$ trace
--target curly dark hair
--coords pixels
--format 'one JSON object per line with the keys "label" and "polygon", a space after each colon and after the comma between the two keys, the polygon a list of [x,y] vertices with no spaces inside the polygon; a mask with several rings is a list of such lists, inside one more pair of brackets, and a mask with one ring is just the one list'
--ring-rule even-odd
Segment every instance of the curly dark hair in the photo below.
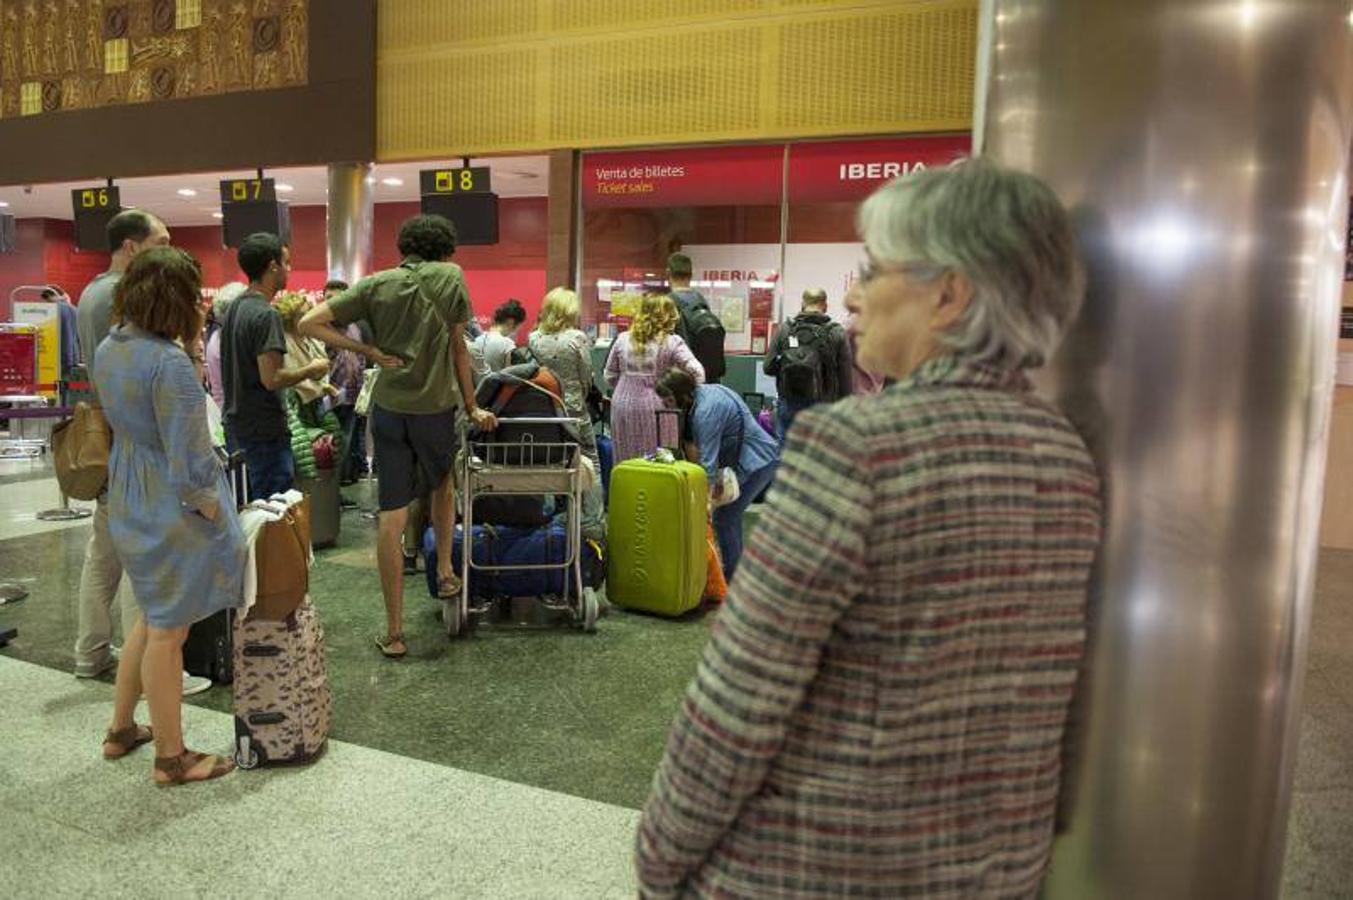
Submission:
{"label": "curly dark hair", "polygon": [[142,252],[134,258],[116,287],[111,320],[116,324],[131,324],[165,339],[180,341],[185,347],[190,346],[200,333],[204,322],[201,293],[201,269],[197,260],[183,250],[170,247],[157,247]]}
{"label": "curly dark hair", "polygon": [[519,300],[510,298],[496,308],[493,314],[493,324],[498,325],[514,322],[519,326],[525,323],[527,316],[525,309]]}
{"label": "curly dark hair", "polygon": [[418,215],[406,220],[400,228],[397,245],[402,256],[408,257],[412,256],[427,261],[441,261],[454,254],[457,244],[457,232],[454,224],[447,218],[437,215]]}

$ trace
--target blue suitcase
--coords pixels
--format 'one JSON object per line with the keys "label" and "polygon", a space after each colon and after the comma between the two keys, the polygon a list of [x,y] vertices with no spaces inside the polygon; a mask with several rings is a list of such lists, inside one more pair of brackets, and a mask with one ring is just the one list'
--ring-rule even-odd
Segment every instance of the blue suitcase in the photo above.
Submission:
{"label": "blue suitcase", "polygon": [[[559,564],[565,560],[568,536],[562,524],[539,528],[520,528],[508,526],[474,525],[474,560],[476,565],[526,565]],[[493,572],[471,571],[471,595],[478,598],[551,596],[563,594],[565,577],[572,573],[568,570],[556,570]],[[582,548],[582,572],[584,587],[599,588],[604,581],[605,573],[604,550],[593,541],[584,541]],[[425,533],[423,546],[430,596],[437,597],[436,570],[436,543],[434,530],[430,527]],[[453,541],[452,560],[456,573],[460,572],[464,529],[458,525]]]}
{"label": "blue suitcase", "polygon": [[605,498],[609,498],[611,477],[614,461],[614,445],[610,436],[598,435],[596,439],[597,452],[601,470],[600,474]]}

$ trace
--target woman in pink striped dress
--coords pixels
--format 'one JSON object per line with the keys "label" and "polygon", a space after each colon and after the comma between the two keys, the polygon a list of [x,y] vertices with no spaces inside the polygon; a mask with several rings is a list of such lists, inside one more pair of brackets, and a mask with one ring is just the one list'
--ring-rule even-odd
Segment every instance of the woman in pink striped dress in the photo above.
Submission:
{"label": "woman in pink striped dress", "polygon": [[[630,330],[618,337],[612,347],[605,369],[606,384],[612,388],[611,424],[616,463],[652,454],[659,446],[656,413],[664,406],[654,389],[658,376],[671,368],[684,369],[699,383],[704,383],[704,369],[683,339],[673,333],[680,316],[673,300],[668,295],[650,295],[645,298]],[[676,435],[665,434],[666,444],[676,446]]]}

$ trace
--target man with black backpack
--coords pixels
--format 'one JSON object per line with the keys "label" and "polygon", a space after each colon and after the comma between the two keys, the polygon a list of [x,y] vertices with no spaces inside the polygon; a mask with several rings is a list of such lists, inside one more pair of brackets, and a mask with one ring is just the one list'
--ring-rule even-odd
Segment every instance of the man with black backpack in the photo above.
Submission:
{"label": "man with black backpack", "polygon": [[675,333],[684,340],[704,368],[706,384],[717,384],[726,372],[724,344],[725,330],[721,320],[711,309],[706,298],[697,290],[691,287],[693,267],[690,257],[681,253],[674,253],[669,256],[667,267],[667,277],[671,290],[671,295],[681,315]]}
{"label": "man with black backpack", "polygon": [[782,447],[788,430],[798,412],[817,403],[833,402],[851,395],[853,372],[851,351],[846,330],[827,315],[827,293],[821,289],[810,289],[803,293],[802,312],[779,328],[765,358],[764,372],[777,379],[779,439]]}

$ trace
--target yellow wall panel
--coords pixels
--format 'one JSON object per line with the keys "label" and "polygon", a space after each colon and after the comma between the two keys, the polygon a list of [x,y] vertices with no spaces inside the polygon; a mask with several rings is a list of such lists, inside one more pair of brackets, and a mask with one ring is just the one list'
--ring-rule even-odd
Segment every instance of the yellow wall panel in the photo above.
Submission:
{"label": "yellow wall panel", "polygon": [[774,127],[780,131],[831,132],[851,128],[878,131],[897,130],[897,122],[912,128],[934,127],[970,118],[975,74],[977,10],[967,4],[819,19],[786,25],[783,29]]}
{"label": "yellow wall panel", "polygon": [[381,0],[378,45],[378,156],[382,160],[579,147],[597,147],[820,135],[967,129],[970,125],[976,34],[976,0],[427,0]]}
{"label": "yellow wall panel", "polygon": [[550,50],[550,72],[568,74],[552,80],[549,140],[557,146],[587,146],[603,135],[607,141],[708,139],[726,133],[746,133],[758,127],[758,97],[747,89],[759,80],[761,30],[751,25],[708,32],[694,31],[635,39],[619,38],[572,43]]}

